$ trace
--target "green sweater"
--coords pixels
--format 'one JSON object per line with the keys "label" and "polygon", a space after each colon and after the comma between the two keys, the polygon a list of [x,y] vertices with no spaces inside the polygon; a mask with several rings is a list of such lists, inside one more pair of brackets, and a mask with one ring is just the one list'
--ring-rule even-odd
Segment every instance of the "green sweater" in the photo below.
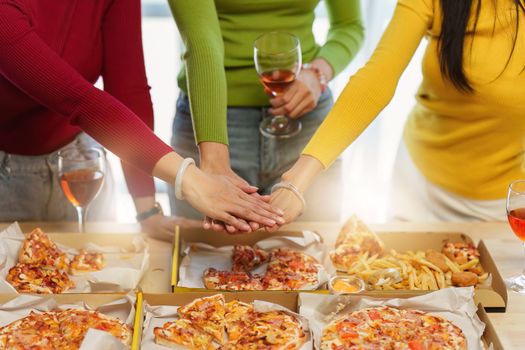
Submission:
{"label": "green sweater", "polygon": [[254,66],[253,55],[253,42],[262,33],[276,30],[290,32],[300,38],[304,62],[309,62],[318,57],[325,59],[332,67],[336,75],[346,67],[357,52],[363,39],[363,26],[361,21],[359,0],[325,0],[329,16],[330,26],[327,39],[323,47],[316,44],[312,30],[314,18],[314,10],[320,0],[169,0],[170,5],[186,49],[183,58],[185,65],[179,74],[178,81],[180,89],[189,95],[194,128],[197,142],[209,141],[227,144],[227,106],[257,107],[269,105],[269,99],[260,83]]}

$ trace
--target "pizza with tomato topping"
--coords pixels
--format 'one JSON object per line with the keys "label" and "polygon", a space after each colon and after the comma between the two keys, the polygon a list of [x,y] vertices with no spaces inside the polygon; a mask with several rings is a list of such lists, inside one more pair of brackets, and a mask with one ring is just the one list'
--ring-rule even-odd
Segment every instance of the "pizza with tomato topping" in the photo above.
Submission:
{"label": "pizza with tomato topping", "polygon": [[209,334],[222,345],[225,341],[225,333],[224,329],[225,313],[225,302],[223,294],[218,294],[213,296],[196,299],[192,302],[178,309],[178,312],[181,317],[190,321],[198,328]]}
{"label": "pizza with tomato topping", "polygon": [[41,313],[32,312],[27,316],[11,323],[0,329],[0,349],[17,349],[54,350],[58,349],[65,350],[74,350],[79,349],[84,339],[85,335],[90,328],[96,329],[110,333],[130,348],[132,337],[132,328],[123,322],[115,318],[112,318],[95,311],[69,309],[61,311],[53,311]]}
{"label": "pizza with tomato topping", "polygon": [[80,275],[80,274],[102,270],[105,264],[105,260],[103,254],[98,252],[91,252],[81,249],[79,254],[75,255],[73,259],[69,265],[69,272],[73,275]]}
{"label": "pizza with tomato topping", "polygon": [[316,289],[319,285],[319,271],[323,268],[313,257],[301,252],[286,248],[277,248],[266,254],[264,258],[270,257],[268,265],[264,276],[253,274],[248,271],[220,271],[213,268],[209,268],[203,272],[204,286],[209,289],[238,291],[245,290],[303,290]]}
{"label": "pizza with tomato topping", "polygon": [[48,312],[39,314],[31,311],[29,315],[0,328],[0,349],[11,349],[15,350],[36,349],[48,350],[56,349],[60,349],[61,341],[59,336],[60,332],[57,313],[53,312]]}
{"label": "pizza with tomato topping", "polygon": [[321,337],[321,350],[347,350],[370,349],[399,350],[431,350],[435,349],[446,350],[467,350],[467,340],[461,329],[448,320],[442,317],[428,314],[422,311],[409,309],[404,310],[388,307],[380,307],[378,308],[367,308],[350,313],[331,322],[324,328]]}
{"label": "pizza with tomato topping", "polygon": [[214,268],[208,268],[203,275],[204,284],[207,289],[239,291],[250,290],[263,290],[263,286],[259,275],[246,272],[220,271]]}
{"label": "pizza with tomato topping", "polygon": [[[173,321],[166,322],[162,327],[155,327],[153,331],[156,343],[168,347],[177,348],[181,345],[190,349],[201,350],[219,349],[224,350],[256,350],[260,349],[271,350],[297,350],[305,343],[307,336],[299,319],[293,314],[283,311],[276,311],[256,312],[251,304],[234,300],[225,304],[223,295],[217,295],[198,299],[185,306],[179,308],[179,318]],[[203,326],[201,322],[204,315],[215,324],[212,329]],[[214,334],[219,330],[225,335],[220,339]],[[215,309],[219,309],[215,315]]]}
{"label": "pizza with tomato topping", "polygon": [[232,271],[239,272],[247,272],[252,270],[256,268],[269,260],[270,254],[264,250],[249,246],[245,245],[235,245],[233,250],[232,259]]}
{"label": "pizza with tomato topping", "polygon": [[278,248],[271,251],[271,258],[262,281],[265,290],[300,290],[315,289],[319,284],[319,279],[318,274],[321,267],[317,260],[310,256],[304,253],[290,249],[284,248]]}
{"label": "pizza with tomato topping", "polygon": [[36,228],[25,239],[19,252],[19,262],[24,264],[39,265],[45,267],[51,267],[64,270],[68,269],[69,260],[66,254],[58,248],[56,244],[40,229]]}
{"label": "pizza with tomato topping", "polygon": [[60,326],[60,332],[66,344],[60,349],[78,349],[80,346],[87,332],[90,328],[110,333],[125,345],[130,347],[133,333],[133,329],[124,322],[116,318],[110,317],[96,311],[79,309],[68,309],[58,313],[58,318]]}
{"label": "pizza with tomato topping", "polygon": [[54,294],[61,293],[75,287],[74,283],[65,272],[53,268],[48,269],[38,265],[32,265],[20,263],[9,269],[6,279],[18,292],[25,293],[48,294]]}

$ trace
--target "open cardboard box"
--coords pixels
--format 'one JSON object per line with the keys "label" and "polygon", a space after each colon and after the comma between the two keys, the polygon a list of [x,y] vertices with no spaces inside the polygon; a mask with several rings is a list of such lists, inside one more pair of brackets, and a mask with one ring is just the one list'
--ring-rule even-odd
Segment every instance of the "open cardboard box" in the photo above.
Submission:
{"label": "open cardboard box", "polygon": [[[125,294],[107,293],[90,294],[82,293],[71,293],[69,294],[39,295],[34,295],[43,298],[47,298],[55,300],[59,305],[66,304],[75,304],[81,302],[85,303],[95,308],[123,298]],[[133,329],[134,327],[133,336],[132,349],[140,349],[139,345],[137,348],[136,344],[140,345],[140,342],[136,339],[140,339],[141,332],[136,331],[142,329],[139,325],[140,318],[139,320],[140,313],[135,308],[135,315],[133,323]],[[0,294],[0,305],[21,296],[17,294]],[[139,300],[137,299],[135,307],[140,304]],[[141,296],[137,293],[137,297]],[[140,321],[140,326],[142,325]]]}
{"label": "open cardboard box", "polygon": [[[295,292],[271,291],[236,292],[194,291],[189,291],[184,293],[166,294],[143,294],[139,293],[137,300],[137,316],[135,320],[135,330],[132,350],[136,350],[140,349],[144,316],[144,301],[151,305],[165,305],[178,306],[186,304],[198,298],[219,294],[223,294],[227,302],[236,299],[245,302],[252,302],[256,300],[266,301],[281,305],[295,312],[299,311],[299,293]],[[482,339],[486,346],[491,345],[493,350],[503,350],[503,347],[483,307],[479,304],[477,314],[481,320],[486,325],[484,334]],[[408,298],[414,296],[409,293],[405,293],[395,297]]]}
{"label": "open cardboard box", "polygon": [[[44,231],[52,241],[70,248],[79,249],[84,248],[88,243],[92,243],[101,247],[116,247],[121,248],[127,252],[132,252],[136,249],[133,244],[134,239],[138,237],[144,237],[144,235],[137,233],[71,233],[67,232],[55,233]],[[106,291],[100,291],[106,294],[110,293],[121,294],[126,294],[130,290],[110,292]],[[122,257],[127,257],[127,253],[122,253]],[[97,291],[93,291],[90,293],[98,293]],[[28,232],[23,233],[27,236]],[[71,293],[63,293],[67,295]],[[140,281],[138,286],[140,286]]]}
{"label": "open cardboard box", "polygon": [[[182,287],[178,286],[180,265],[184,256],[185,245],[193,243],[204,243],[216,247],[239,245],[248,245],[253,246],[258,242],[273,237],[280,237],[284,236],[293,237],[303,237],[302,231],[280,231],[271,233],[261,230],[248,234],[242,234],[234,235],[223,233],[210,231],[202,229],[181,229],[177,226],[173,241],[172,277],[171,283],[173,292],[202,291],[209,291],[205,288],[196,288]],[[321,243],[323,243],[323,238],[320,234]],[[320,287],[326,290],[325,286]]]}
{"label": "open cardboard box", "polygon": [[[172,288],[173,292],[202,290],[206,289],[191,289],[177,286],[179,281],[179,266],[182,259],[183,242],[188,243],[205,243],[217,247],[238,244],[252,245],[266,238],[278,236],[302,236],[301,231],[279,231],[271,233],[260,231],[243,235],[231,235],[224,233],[215,233],[201,229],[177,229],[174,237],[172,269]],[[379,237],[384,241],[386,250],[394,249],[399,252],[410,250],[422,250],[433,249],[440,252],[444,241],[459,242],[472,242],[471,238],[462,233],[424,232],[378,232]],[[478,247],[480,254],[480,261],[485,270],[491,274],[492,278],[491,288],[478,288],[475,292],[475,303],[484,305],[487,312],[505,312],[508,298],[505,284],[484,242],[480,240]],[[368,291],[363,294],[378,297],[397,297],[403,293],[412,296],[420,295],[432,291],[413,291],[402,290],[398,291]],[[326,234],[318,232],[330,251],[334,248],[337,234]],[[320,290],[316,292],[324,292]]]}

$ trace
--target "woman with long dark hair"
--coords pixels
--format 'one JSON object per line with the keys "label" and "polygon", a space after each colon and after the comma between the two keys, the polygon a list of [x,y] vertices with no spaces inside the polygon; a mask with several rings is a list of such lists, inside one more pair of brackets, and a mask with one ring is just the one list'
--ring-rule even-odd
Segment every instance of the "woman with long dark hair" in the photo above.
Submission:
{"label": "woman with long dark hair", "polygon": [[397,218],[413,220],[505,220],[504,200],[508,184],[513,180],[524,176],[523,165],[525,130],[525,8],[523,0],[399,0],[393,17],[371,59],[349,82],[327,118],[307,146],[297,163],[281,177],[285,185],[272,194],[272,204],[287,210],[287,220],[293,220],[302,211],[301,192],[305,190],[314,177],[330,164],[367,126],[389,102],[394,94],[398,81],[424,36],[429,40],[423,62],[423,81],[417,94],[417,103],[406,124],[396,172],[394,177],[392,201],[395,205],[393,213]]}

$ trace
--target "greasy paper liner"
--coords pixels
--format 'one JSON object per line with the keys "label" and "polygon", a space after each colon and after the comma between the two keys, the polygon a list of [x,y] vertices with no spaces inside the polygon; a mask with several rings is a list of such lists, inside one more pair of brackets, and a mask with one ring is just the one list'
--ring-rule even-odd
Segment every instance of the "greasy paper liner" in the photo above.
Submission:
{"label": "greasy paper liner", "polygon": [[[143,329],[143,336],[141,346],[141,350],[164,350],[169,348],[167,347],[156,344],[154,340],[154,335],[153,331],[155,327],[161,327],[167,322],[174,321],[179,318],[177,312],[179,306],[163,306],[165,305],[154,306],[150,305],[146,302],[144,302],[144,309],[145,319]],[[313,348],[312,338],[309,328],[308,322],[305,318],[298,314],[293,312],[286,308],[280,305],[263,301],[253,300],[254,310],[261,312],[279,310],[286,312],[297,317],[301,322],[307,337],[305,342],[298,350],[309,350]],[[180,345],[175,345],[171,347],[171,349],[182,350],[187,350],[187,347]]]}
{"label": "greasy paper liner", "polygon": [[365,308],[371,307],[388,306],[403,309],[416,309],[444,317],[452,322],[462,330],[466,337],[469,350],[483,350],[482,337],[485,326],[476,314],[477,308],[473,301],[474,290],[471,286],[467,288],[447,288],[420,296],[404,299],[400,298],[384,299],[379,299],[356,295],[325,295],[304,293],[300,293],[300,314],[309,320],[310,328],[313,334],[315,347],[320,350],[320,340],[323,329],[333,320],[351,312]]}
{"label": "greasy paper liner", "polygon": [[[0,306],[0,328],[26,316],[32,311],[37,312],[44,312],[58,309],[63,310],[71,308],[76,309],[95,310],[105,315],[120,319],[132,327],[135,314],[135,297],[133,293],[129,293],[121,298],[106,304],[97,307],[93,307],[81,301],[73,304],[60,304],[51,296],[21,295]],[[117,339],[109,333],[93,329],[91,329],[87,332],[80,348],[82,350],[119,350],[128,348]]]}
{"label": "greasy paper liner", "polygon": [[[205,288],[203,281],[203,274],[205,270],[211,267],[220,270],[231,271],[232,264],[231,259],[233,250],[233,246],[216,247],[202,243],[192,243],[183,248],[184,256],[179,268],[179,278],[178,287],[195,288]],[[319,235],[310,231],[303,231],[303,237],[292,237],[287,236],[270,238],[256,242],[255,247],[269,251],[275,248],[288,248],[305,253],[315,258],[319,263],[318,284],[306,287],[305,290],[313,290],[317,289],[326,283],[329,278],[327,270],[323,263],[327,257],[327,247],[322,243]],[[263,276],[267,268],[267,262],[250,272]]]}
{"label": "greasy paper liner", "polygon": [[[99,271],[86,273],[78,276],[68,275],[75,283],[75,287],[64,292],[69,293],[110,292],[118,292],[129,291],[136,288],[149,266],[149,246],[143,237],[137,236],[132,243],[134,251],[126,251],[120,247],[100,246],[90,243],[83,248],[89,250],[103,253],[106,262],[104,268]],[[10,283],[5,280],[10,268],[17,264],[19,251],[25,238],[18,224],[14,223],[0,233],[0,293],[18,293]],[[67,247],[55,242],[59,248],[67,254],[70,259],[79,252],[75,248]]]}

